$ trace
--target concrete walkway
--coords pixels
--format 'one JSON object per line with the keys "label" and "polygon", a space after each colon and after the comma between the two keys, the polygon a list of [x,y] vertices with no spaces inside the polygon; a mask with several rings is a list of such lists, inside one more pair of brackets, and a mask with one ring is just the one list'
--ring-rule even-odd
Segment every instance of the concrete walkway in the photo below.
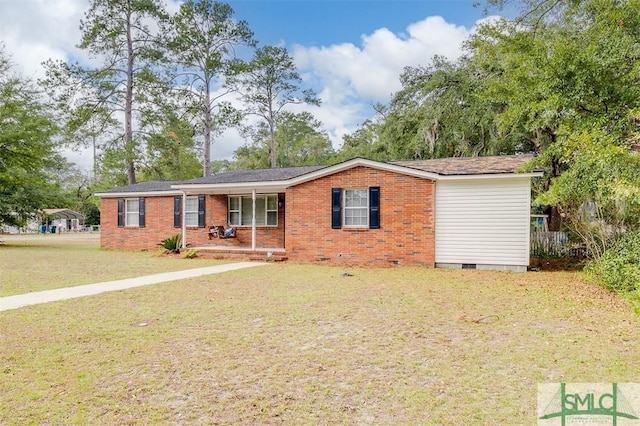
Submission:
{"label": "concrete walkway", "polygon": [[258,266],[266,265],[266,263],[252,262],[242,262],[170,272],[151,275],[134,278],[70,287],[49,290],[5,297],[0,297],[0,312],[26,306],[93,295],[99,294],[104,292],[115,291],[166,282],[225,272]]}

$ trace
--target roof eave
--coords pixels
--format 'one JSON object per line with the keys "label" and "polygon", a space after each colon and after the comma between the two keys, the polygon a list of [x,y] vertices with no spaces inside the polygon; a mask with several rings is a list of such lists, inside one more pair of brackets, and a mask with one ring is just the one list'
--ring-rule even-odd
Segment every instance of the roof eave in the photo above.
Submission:
{"label": "roof eave", "polygon": [[183,195],[181,191],[168,191],[137,191],[123,192],[101,193],[95,193],[94,195],[100,198],[116,198],[139,197],[167,196]]}
{"label": "roof eave", "polygon": [[290,184],[289,181],[259,181],[255,182],[224,183],[214,184],[188,184],[172,185],[172,188],[188,194],[202,194],[206,193],[211,194],[234,194],[247,193],[247,191],[255,190],[263,192],[275,193],[280,192],[284,192]]}
{"label": "roof eave", "polygon": [[476,174],[446,175],[429,172],[409,167],[360,158],[357,158],[330,166],[289,179],[273,181],[238,182],[234,183],[190,184],[185,183],[181,184],[171,185],[172,191],[157,191],[106,193],[96,193],[95,195],[101,198],[114,198],[138,196],[161,196],[189,194],[240,194],[255,190],[264,193],[274,193],[283,192],[289,187],[304,183],[360,166],[431,180],[462,180],[520,178],[543,177],[543,172],[539,171],[520,173],[513,172]]}
{"label": "roof eave", "polygon": [[420,170],[377,161],[360,158],[356,158],[347,161],[296,177],[290,180],[290,186],[296,185],[321,178],[333,174],[356,167],[362,166],[421,178],[433,180],[437,180],[442,177],[435,173]]}
{"label": "roof eave", "polygon": [[543,177],[544,173],[539,171],[529,172],[524,173],[512,172],[496,173],[478,174],[456,175],[441,175],[439,180],[468,180],[491,179],[521,178]]}

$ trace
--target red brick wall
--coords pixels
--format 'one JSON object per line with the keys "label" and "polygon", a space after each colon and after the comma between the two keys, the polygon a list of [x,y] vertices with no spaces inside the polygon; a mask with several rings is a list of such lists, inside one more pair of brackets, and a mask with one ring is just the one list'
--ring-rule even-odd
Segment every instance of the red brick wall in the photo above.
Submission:
{"label": "red brick wall", "polygon": [[[173,228],[173,195],[162,197],[145,197],[145,228],[129,227],[119,228],[117,224],[117,198],[104,198],[101,202],[101,247],[107,249],[132,250],[155,250],[159,249],[158,243],[163,239],[182,232],[180,228]],[[237,228],[237,238],[227,239],[208,239],[208,232],[209,226],[227,224],[227,205],[228,197],[224,195],[206,196],[206,228],[187,227],[187,243],[192,247],[216,246],[251,247],[251,227],[243,227]],[[285,219],[284,208],[279,208],[278,227],[257,227],[256,244],[257,248],[284,248],[284,237]]]}
{"label": "red brick wall", "polygon": [[[434,214],[434,199],[435,183],[431,181],[365,167],[357,167],[349,170],[289,188],[286,195],[286,249],[288,258],[295,261],[324,261],[336,264],[388,264],[435,266]],[[331,229],[331,188],[362,188],[372,186],[380,186],[380,229]]]}
{"label": "red brick wall", "polygon": [[145,228],[131,227],[118,228],[117,223],[117,198],[102,198],[101,203],[101,247],[107,249],[130,250],[159,250],[158,244],[161,240],[181,232],[180,228],[173,228],[173,197],[145,197]]}

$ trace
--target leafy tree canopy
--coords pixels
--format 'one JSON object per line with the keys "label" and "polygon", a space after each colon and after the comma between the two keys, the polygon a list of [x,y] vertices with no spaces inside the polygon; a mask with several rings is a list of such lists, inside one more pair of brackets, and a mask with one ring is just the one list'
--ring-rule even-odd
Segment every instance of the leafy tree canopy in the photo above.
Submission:
{"label": "leafy tree canopy", "polygon": [[[330,138],[322,128],[322,123],[317,120],[308,112],[297,113],[283,112],[277,116],[275,134],[277,158],[277,164],[282,167],[325,164],[331,161],[334,154]],[[235,168],[270,168],[269,145],[270,133],[266,123],[262,123],[251,131],[252,143],[239,148],[234,154],[236,159]]]}
{"label": "leafy tree canopy", "polygon": [[302,79],[298,73],[292,58],[284,47],[266,46],[256,49],[253,59],[231,82],[240,92],[246,108],[245,113],[256,115],[263,120],[261,126],[265,126],[268,131],[268,153],[271,167],[276,167],[278,163],[277,144],[275,135],[279,116],[287,105],[305,103],[319,106],[320,102],[312,89],[302,89]]}
{"label": "leafy tree canopy", "polygon": [[220,134],[225,128],[239,124],[242,115],[224,99],[233,89],[224,83],[225,77],[237,72],[242,63],[238,58],[237,50],[244,46],[254,47],[253,34],[246,22],[234,19],[232,7],[227,4],[209,0],[189,1],[182,4],[179,11],[166,25],[166,41],[168,48],[168,57],[175,66],[173,81],[178,85],[173,88],[171,96],[176,97],[180,108],[185,111],[185,117],[194,121],[194,128],[198,136],[202,136],[203,166],[203,174],[207,177],[211,172],[211,150],[214,137]]}
{"label": "leafy tree canopy", "polygon": [[49,207],[55,200],[59,187],[53,179],[65,165],[64,160],[57,153],[54,138],[58,130],[46,105],[42,102],[40,93],[32,82],[12,72],[10,61],[0,45],[0,226],[5,225],[23,226],[29,218],[33,217],[38,210]]}

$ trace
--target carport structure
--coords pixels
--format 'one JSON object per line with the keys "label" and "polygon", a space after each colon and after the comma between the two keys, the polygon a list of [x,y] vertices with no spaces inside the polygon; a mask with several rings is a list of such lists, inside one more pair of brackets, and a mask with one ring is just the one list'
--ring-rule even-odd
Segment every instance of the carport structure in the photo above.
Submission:
{"label": "carport structure", "polygon": [[68,209],[43,209],[43,222],[48,226],[50,225],[52,220],[60,220],[71,221],[72,224],[75,219],[77,225],[76,230],[80,230],[84,225],[85,216],[78,212]]}

